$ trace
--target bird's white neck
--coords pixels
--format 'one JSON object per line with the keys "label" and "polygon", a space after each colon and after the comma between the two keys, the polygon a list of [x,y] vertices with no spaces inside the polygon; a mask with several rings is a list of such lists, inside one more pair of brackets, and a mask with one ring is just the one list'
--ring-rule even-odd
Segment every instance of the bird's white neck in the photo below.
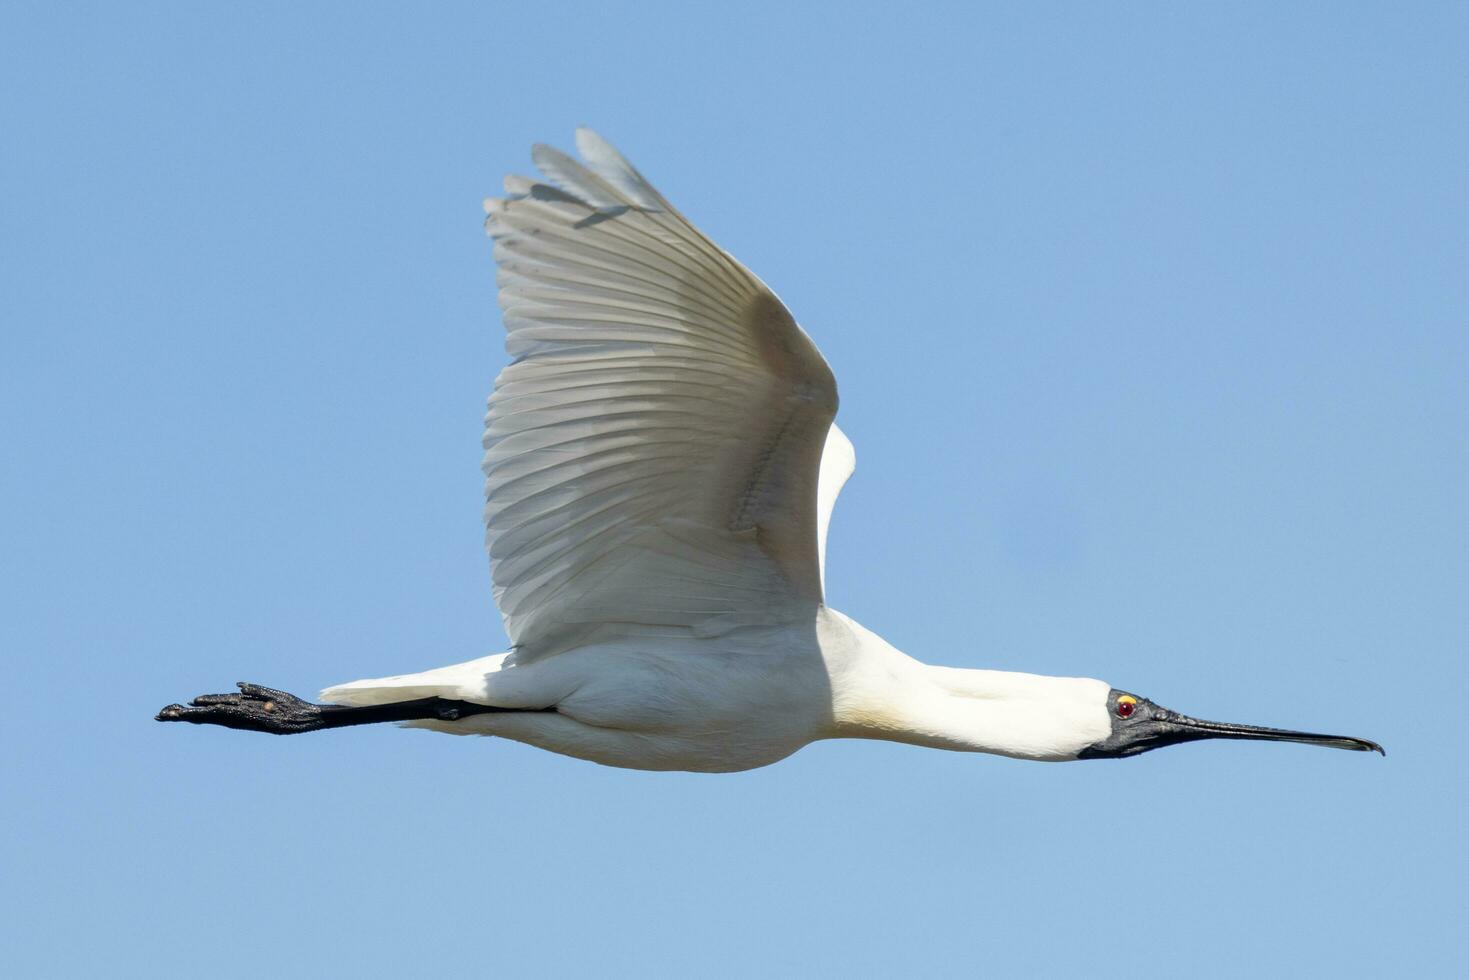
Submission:
{"label": "bird's white neck", "polygon": [[1108,737],[1112,729],[1107,707],[1110,685],[1098,680],[926,665],[906,655],[843,615],[842,620],[851,627],[852,648],[828,650],[836,736],[874,738],[952,750],[984,752],[1034,760],[1069,760],[1086,748]]}

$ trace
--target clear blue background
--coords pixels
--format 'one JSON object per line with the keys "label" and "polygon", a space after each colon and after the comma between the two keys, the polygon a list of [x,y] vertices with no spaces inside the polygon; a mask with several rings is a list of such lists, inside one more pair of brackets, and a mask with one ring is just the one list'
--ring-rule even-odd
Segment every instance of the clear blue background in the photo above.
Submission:
{"label": "clear blue background", "polygon": [[[9,2],[0,15],[3,523],[3,964],[6,976],[277,975],[947,976],[1162,972],[1209,976],[1447,975],[1463,965],[1466,899],[1464,722],[1469,594],[1469,12],[1460,4],[1004,5],[71,4]],[[832,362],[861,464],[837,511],[830,549],[830,600],[904,649],[932,662],[1096,676],[1198,714],[1378,738],[1388,758],[1290,746],[1208,743],[1115,763],[1044,765],[871,743],[822,743],[766,770],[722,777],[614,771],[505,743],[376,728],[282,740],[152,723],[161,704],[250,679],[310,695],[325,684],[455,662],[504,648],[480,543],[479,415],[503,355],[480,203],[541,139],[566,145],[579,122],[600,128],[700,225],[777,289]]]}

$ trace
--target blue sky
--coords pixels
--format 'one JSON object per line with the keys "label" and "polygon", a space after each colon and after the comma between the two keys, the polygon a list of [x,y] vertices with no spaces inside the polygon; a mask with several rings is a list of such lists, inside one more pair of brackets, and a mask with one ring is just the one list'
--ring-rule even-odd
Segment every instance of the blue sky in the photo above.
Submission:
{"label": "blue sky", "polygon": [[[406,975],[957,976],[1162,970],[1197,975],[1444,975],[1462,962],[1466,872],[1463,704],[1469,648],[1469,68],[1469,13],[1456,4],[1135,5],[71,4],[10,2],[0,14],[0,290],[5,701],[0,970],[11,976],[251,975]],[[504,648],[480,542],[479,416],[503,353],[479,203],[540,139],[567,146],[578,123],[601,129],[689,216],[778,290],[834,366],[860,463],[833,520],[828,576],[831,603],[927,661],[1099,677],[1196,715],[1369,736],[1387,745],[1387,759],[1294,746],[1207,743],[1116,762],[1041,765],[872,743],[826,743],[765,770],[720,777],[614,771],[502,743],[377,728],[282,739],[153,724],[160,705],[248,678],[308,695],[328,683],[455,662]]]}

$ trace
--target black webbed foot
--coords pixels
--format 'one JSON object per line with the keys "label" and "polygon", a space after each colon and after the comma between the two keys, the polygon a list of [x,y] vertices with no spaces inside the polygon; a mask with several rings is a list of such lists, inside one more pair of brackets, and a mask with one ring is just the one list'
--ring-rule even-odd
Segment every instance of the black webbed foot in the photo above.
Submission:
{"label": "black webbed foot", "polygon": [[193,699],[189,706],[170,704],[156,715],[156,720],[218,725],[230,728],[276,734],[293,734],[327,727],[322,706],[305,701],[288,693],[240,681],[238,694],[203,695]]}

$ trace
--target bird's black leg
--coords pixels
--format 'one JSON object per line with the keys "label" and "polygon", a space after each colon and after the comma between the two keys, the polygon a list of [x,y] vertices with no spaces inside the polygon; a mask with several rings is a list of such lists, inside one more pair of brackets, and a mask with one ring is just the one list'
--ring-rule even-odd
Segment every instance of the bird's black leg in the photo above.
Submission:
{"label": "bird's black leg", "polygon": [[320,705],[305,701],[285,692],[241,682],[238,694],[203,695],[195,698],[188,705],[170,704],[156,715],[157,721],[220,725],[224,727],[275,734],[292,734],[324,729],[371,723],[428,719],[450,721],[476,714],[517,710],[433,697],[380,705],[360,706]]}

